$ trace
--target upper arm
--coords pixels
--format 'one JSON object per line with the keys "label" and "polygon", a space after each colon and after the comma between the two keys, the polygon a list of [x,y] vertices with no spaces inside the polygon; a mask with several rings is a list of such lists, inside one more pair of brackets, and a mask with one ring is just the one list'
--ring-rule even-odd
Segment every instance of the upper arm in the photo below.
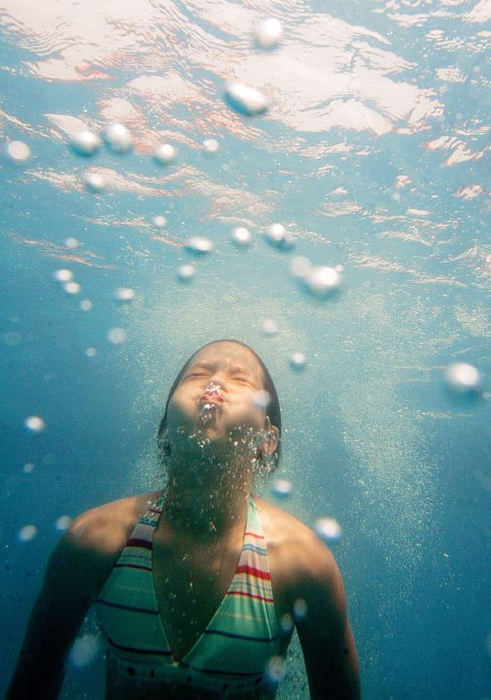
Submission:
{"label": "upper arm", "polygon": [[305,615],[297,617],[296,625],[304,656],[312,699],[330,698],[354,700],[360,697],[360,682],[356,646],[348,618],[345,592],[341,574],[333,556],[327,547],[315,537],[308,552],[308,564],[303,573],[295,592],[296,597],[304,600],[306,604]]}
{"label": "upper arm", "polygon": [[86,615],[94,596],[98,591],[105,566],[100,567],[105,557],[91,547],[86,538],[78,536],[74,527],[61,538],[48,562],[42,587],[33,608],[24,638],[18,662],[7,698],[55,697],[62,682],[63,668],[66,655]]}

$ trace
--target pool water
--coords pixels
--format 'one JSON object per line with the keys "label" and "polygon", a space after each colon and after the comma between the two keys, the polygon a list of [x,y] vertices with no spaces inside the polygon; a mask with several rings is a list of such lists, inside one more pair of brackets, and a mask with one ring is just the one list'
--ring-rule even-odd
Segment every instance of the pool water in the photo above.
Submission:
{"label": "pool water", "polygon": [[[161,480],[155,454],[156,433],[171,383],[187,357],[206,341],[231,337],[252,345],[269,368],[279,393],[283,424],[282,461],[274,479],[258,484],[258,491],[314,528],[318,518],[333,518],[343,531],[331,546],[342,571],[359,655],[364,699],[488,699],[491,625],[489,614],[490,381],[489,96],[489,2],[382,0],[319,2],[98,2],[4,0],[1,12],[2,39],[0,128],[2,185],[1,374],[3,389],[0,528],[4,572],[0,586],[4,630],[0,677],[8,680],[51,549],[72,517],[91,507],[127,495],[159,488]],[[102,651],[95,621],[90,615],[68,661],[63,699],[102,698]],[[295,639],[278,698],[309,698],[301,652]],[[480,374],[469,391],[445,375],[454,362],[470,365]],[[283,33],[276,46],[266,49],[257,24],[270,16],[280,21]],[[283,497],[273,480],[290,481],[291,493]]]}

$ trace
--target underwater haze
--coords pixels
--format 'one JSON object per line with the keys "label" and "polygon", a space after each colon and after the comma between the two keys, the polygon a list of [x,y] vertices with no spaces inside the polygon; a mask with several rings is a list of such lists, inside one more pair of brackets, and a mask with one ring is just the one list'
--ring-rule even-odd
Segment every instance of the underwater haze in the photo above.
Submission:
{"label": "underwater haze", "polygon": [[[2,384],[0,526],[3,572],[0,588],[4,628],[0,668],[3,690],[9,680],[50,552],[73,516],[106,501],[162,487],[156,452],[157,430],[170,386],[186,359],[201,345],[219,338],[234,338],[253,346],[270,370],[280,397],[283,427],[282,460],[275,476],[258,484],[258,492],[314,528],[318,518],[335,518],[344,536],[330,545],[343,574],[366,700],[483,700],[491,698],[490,531],[490,306],[491,244],[489,236],[489,0],[262,0],[204,0],[60,1],[2,0],[1,9],[0,109],[2,308],[0,331]],[[70,655],[62,699],[103,698],[103,646],[91,613]],[[293,641],[278,698],[306,700],[309,696],[300,645]],[[291,496],[280,498],[275,479],[291,481]]]}

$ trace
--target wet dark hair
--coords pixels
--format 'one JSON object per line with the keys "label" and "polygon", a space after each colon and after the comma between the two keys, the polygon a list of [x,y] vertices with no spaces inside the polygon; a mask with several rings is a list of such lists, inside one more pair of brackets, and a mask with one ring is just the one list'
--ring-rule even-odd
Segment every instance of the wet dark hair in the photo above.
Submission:
{"label": "wet dark hair", "polygon": [[211,345],[222,342],[226,342],[238,344],[246,348],[251,351],[259,363],[263,371],[264,383],[264,389],[270,394],[270,401],[266,409],[266,415],[270,418],[271,424],[277,426],[279,433],[278,445],[273,455],[270,456],[267,472],[272,473],[277,467],[279,463],[281,455],[281,415],[278,395],[270,373],[262,360],[256,352],[249,346],[241,341],[226,339],[219,339],[206,344],[193,353],[186,362],[176,377],[169,392],[166,403],[163,417],[160,423],[158,433],[158,444],[165,453],[165,447],[162,446],[162,437],[166,427],[168,406],[171,399],[174,393],[187,369],[197,354],[205,348]]}

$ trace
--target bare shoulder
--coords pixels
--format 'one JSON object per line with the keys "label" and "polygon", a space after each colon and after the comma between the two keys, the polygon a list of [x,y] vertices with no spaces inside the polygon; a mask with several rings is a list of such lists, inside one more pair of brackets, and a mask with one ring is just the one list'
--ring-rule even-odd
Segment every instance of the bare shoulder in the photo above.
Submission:
{"label": "bare shoulder", "polygon": [[322,580],[331,580],[340,574],[334,556],[330,550],[305,523],[273,504],[259,497],[254,498],[258,506],[268,548],[276,574],[276,578],[296,595],[299,586],[306,582]]}
{"label": "bare shoulder", "polygon": [[105,555],[115,554],[122,550],[133,528],[141,516],[161,492],[157,491],[119,499],[93,508],[79,515],[71,524],[65,536],[67,541],[89,550]]}

